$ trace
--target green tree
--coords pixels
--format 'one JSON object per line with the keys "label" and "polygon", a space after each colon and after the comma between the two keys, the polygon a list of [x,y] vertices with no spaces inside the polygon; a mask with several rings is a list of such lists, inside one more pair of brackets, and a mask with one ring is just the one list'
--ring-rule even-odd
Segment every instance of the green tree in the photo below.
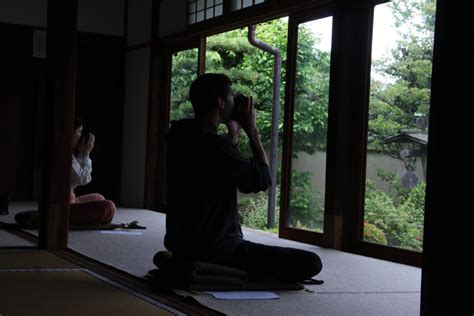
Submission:
{"label": "green tree", "polygon": [[434,30],[435,0],[399,0],[390,3],[397,30],[398,38],[396,46],[390,52],[389,56],[372,62],[374,70],[379,76],[372,80],[372,91],[370,100],[369,127],[369,148],[387,152],[397,158],[399,148],[385,148],[380,144],[381,140],[390,135],[396,134],[401,128],[415,128],[427,133],[429,109]]}
{"label": "green tree", "polygon": [[[250,45],[247,38],[247,28],[232,31],[207,38],[206,71],[226,73],[234,81],[234,91],[255,97],[257,111],[257,121],[265,148],[269,148],[270,144],[272,106],[273,72],[273,56]],[[296,106],[293,151],[297,158],[297,153],[302,152],[312,154],[317,150],[325,149],[326,143],[327,117],[327,95],[329,80],[329,54],[315,48],[319,40],[304,24],[300,29],[298,36],[298,51],[296,92],[298,96]],[[265,23],[259,24],[256,29],[256,36],[261,40],[279,49],[282,57],[281,96],[281,105],[283,105],[286,70],[287,34],[288,22],[282,18]],[[283,115],[281,110],[280,121],[280,132],[283,124]]]}
{"label": "green tree", "polygon": [[[421,133],[427,133],[428,129],[429,107],[434,31],[434,24],[436,5],[435,0],[396,0],[389,4],[395,19],[394,25],[397,29],[398,37],[396,44],[387,57],[374,61],[373,66],[374,70],[378,76],[372,79],[369,114],[369,149],[376,150],[415,166],[416,157],[412,157],[408,162],[399,155],[402,144],[386,146],[381,141],[386,137],[397,133],[402,129],[415,129]],[[414,189],[403,188],[395,174],[379,171],[378,176],[385,182],[389,184],[390,189],[386,192],[379,190],[372,181],[367,180],[365,206],[365,221],[379,229],[386,235],[386,244],[421,251],[422,241],[425,184],[422,180]]]}
{"label": "green tree", "polygon": [[177,120],[186,117],[192,117],[193,113],[191,104],[188,99],[188,93],[189,87],[197,75],[198,53],[198,49],[190,49],[176,53],[172,58],[171,85],[170,108],[170,120]]}

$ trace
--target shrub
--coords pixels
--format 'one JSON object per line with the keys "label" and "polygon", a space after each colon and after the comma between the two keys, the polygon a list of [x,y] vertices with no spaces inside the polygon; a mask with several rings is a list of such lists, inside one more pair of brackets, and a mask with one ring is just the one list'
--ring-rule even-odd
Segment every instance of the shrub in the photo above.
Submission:
{"label": "shrub", "polygon": [[364,240],[366,241],[384,245],[387,245],[387,240],[385,235],[383,231],[374,225],[367,222],[364,222]]}
{"label": "shrub", "polygon": [[314,188],[311,183],[311,179],[312,173],[308,171],[300,171],[292,170],[290,202],[290,225],[299,228],[315,230],[322,230],[324,217],[323,210],[323,206],[321,205],[320,198],[321,193]]}
{"label": "shrub", "polygon": [[389,194],[378,189],[373,182],[367,179],[366,184],[365,211],[365,220],[368,224],[373,225],[384,233],[388,245],[418,251],[422,250],[423,222],[425,187],[425,182],[420,182],[414,189],[408,189],[402,188],[394,175],[386,173],[383,173],[382,179],[390,184]]}
{"label": "shrub", "polygon": [[[276,228],[268,229],[267,225],[268,203],[268,194],[265,192],[260,192],[250,196],[239,197],[238,205],[240,220],[241,224],[246,227],[263,230],[269,230],[273,232],[277,232],[278,230],[279,208],[278,204],[275,208],[275,216]],[[279,188],[277,187],[276,196],[277,201],[279,201]]]}

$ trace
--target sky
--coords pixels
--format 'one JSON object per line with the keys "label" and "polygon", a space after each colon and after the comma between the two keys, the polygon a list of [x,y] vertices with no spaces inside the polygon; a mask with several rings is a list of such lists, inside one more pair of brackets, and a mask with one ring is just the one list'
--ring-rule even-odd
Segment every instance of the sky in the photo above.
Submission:
{"label": "sky", "polygon": [[[395,29],[393,26],[393,20],[391,11],[389,7],[390,2],[386,4],[376,5],[374,13],[374,29],[372,47],[372,59],[378,59],[392,47],[395,46],[397,34]],[[318,47],[324,51],[329,51],[331,46],[332,17],[321,19],[305,23],[315,34],[320,33],[321,42]]]}

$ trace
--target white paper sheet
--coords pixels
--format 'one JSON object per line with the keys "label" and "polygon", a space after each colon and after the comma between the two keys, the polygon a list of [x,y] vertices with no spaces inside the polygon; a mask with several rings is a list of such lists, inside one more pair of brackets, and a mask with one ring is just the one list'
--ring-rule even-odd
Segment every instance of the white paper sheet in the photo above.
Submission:
{"label": "white paper sheet", "polygon": [[107,230],[103,230],[99,232],[103,234],[109,234],[126,235],[142,235],[142,233],[141,232],[129,231],[123,231]]}
{"label": "white paper sheet", "polygon": [[214,298],[222,300],[260,300],[279,299],[280,297],[276,295],[276,294],[272,292],[260,291],[221,291],[217,292],[214,291],[210,292],[206,292],[214,297]]}

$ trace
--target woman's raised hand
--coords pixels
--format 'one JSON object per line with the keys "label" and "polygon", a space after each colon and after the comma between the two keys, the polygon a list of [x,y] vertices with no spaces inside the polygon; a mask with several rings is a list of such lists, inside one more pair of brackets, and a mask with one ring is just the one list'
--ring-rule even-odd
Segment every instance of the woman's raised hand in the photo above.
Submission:
{"label": "woman's raised hand", "polygon": [[80,156],[88,156],[92,150],[94,146],[95,142],[95,137],[94,135],[90,133],[88,136],[88,137],[83,138],[83,139],[78,145],[78,151]]}

